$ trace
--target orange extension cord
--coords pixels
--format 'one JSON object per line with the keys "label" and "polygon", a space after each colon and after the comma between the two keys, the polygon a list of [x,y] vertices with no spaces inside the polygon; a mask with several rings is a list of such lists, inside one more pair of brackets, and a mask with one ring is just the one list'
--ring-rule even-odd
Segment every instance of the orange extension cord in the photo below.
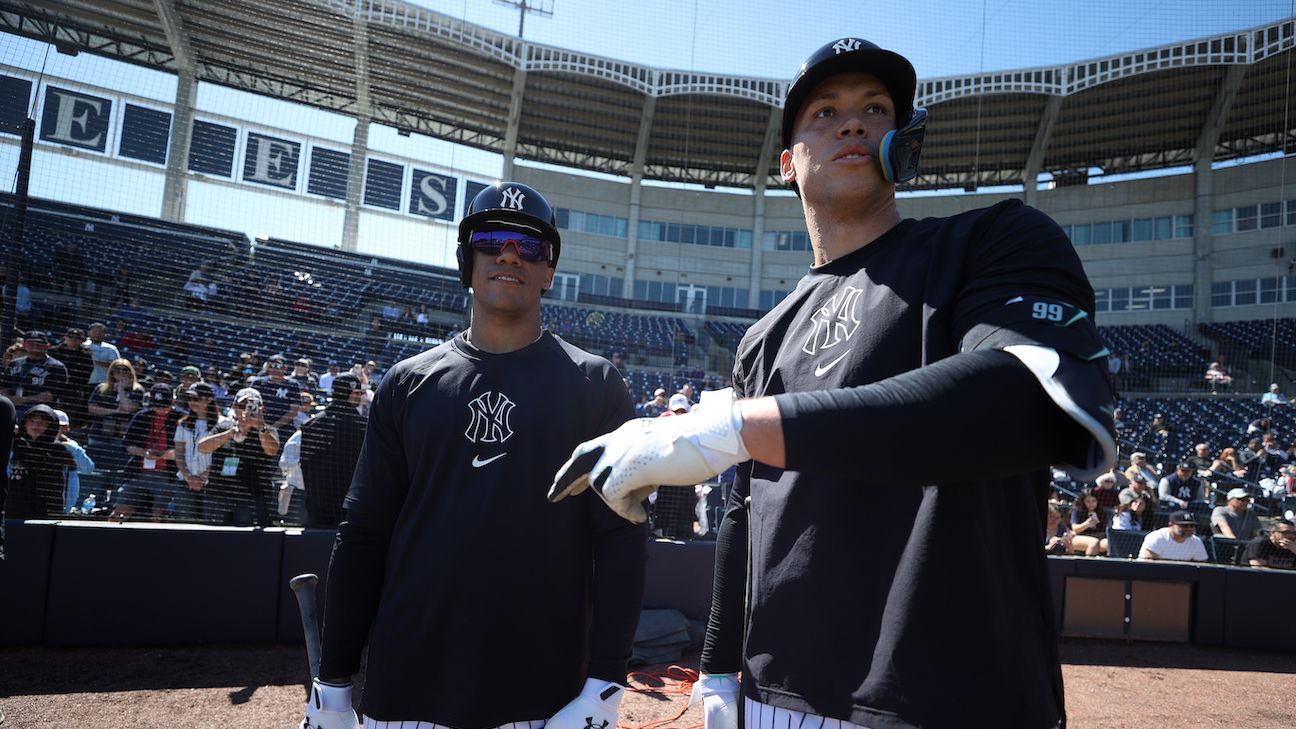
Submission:
{"label": "orange extension cord", "polygon": [[[691,695],[693,686],[699,677],[698,671],[672,664],[667,670],[659,672],[631,672],[628,676],[627,690],[638,693],[677,694]],[[671,722],[679,720],[688,709],[687,701],[675,716],[641,725],[631,725],[618,722],[617,729],[700,729],[704,725],[700,723],[679,727],[670,726]]]}

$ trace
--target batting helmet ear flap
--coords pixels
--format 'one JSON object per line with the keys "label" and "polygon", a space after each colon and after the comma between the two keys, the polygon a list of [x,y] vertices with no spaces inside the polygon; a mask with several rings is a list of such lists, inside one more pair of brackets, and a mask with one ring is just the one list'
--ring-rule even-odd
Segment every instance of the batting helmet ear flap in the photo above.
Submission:
{"label": "batting helmet ear flap", "polygon": [[459,273],[459,280],[463,288],[468,289],[471,285],[471,280],[472,256],[465,253],[465,246],[462,240],[456,248],[456,256]]}
{"label": "batting helmet ear flap", "polygon": [[917,176],[921,150],[928,115],[925,108],[920,107],[915,109],[909,121],[901,129],[889,131],[883,138],[879,148],[879,156],[883,175],[889,182],[897,184],[907,182]]}

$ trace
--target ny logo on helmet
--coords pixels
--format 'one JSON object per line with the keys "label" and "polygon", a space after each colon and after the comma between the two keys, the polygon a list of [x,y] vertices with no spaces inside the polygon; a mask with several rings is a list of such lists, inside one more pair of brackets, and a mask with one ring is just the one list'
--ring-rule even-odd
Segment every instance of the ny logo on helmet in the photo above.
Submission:
{"label": "ny logo on helmet", "polygon": [[464,435],[472,442],[493,443],[504,443],[513,433],[510,423],[511,412],[516,404],[502,393],[487,391],[470,402],[470,423]]}
{"label": "ny logo on helmet", "polygon": [[515,210],[522,210],[525,194],[516,188],[507,188],[503,194],[503,205],[511,208]]}
{"label": "ny logo on helmet", "polygon": [[863,290],[847,286],[845,290],[832,296],[830,300],[811,317],[811,330],[802,348],[805,353],[813,356],[818,350],[831,348],[851,338],[860,324],[857,308]]}
{"label": "ny logo on helmet", "polygon": [[852,38],[845,38],[836,42],[832,47],[836,55],[837,54],[854,51],[860,48],[861,43],[858,39]]}

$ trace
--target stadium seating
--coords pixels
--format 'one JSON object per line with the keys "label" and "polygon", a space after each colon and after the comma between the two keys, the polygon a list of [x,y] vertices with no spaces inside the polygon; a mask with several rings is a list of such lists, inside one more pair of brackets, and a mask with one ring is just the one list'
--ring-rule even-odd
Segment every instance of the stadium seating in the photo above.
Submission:
{"label": "stadium seating", "polygon": [[706,322],[705,328],[719,346],[728,351],[735,351],[741,339],[753,322],[738,322],[726,320],[712,320]]}
{"label": "stadium seating", "polygon": [[443,268],[416,264],[271,238],[257,241],[256,259],[259,270],[283,275],[290,272],[299,280],[309,275],[312,288],[316,288],[315,301],[325,305],[336,300],[346,312],[346,304],[350,304],[353,312],[366,302],[380,304],[393,302],[402,309],[423,304],[432,309],[463,314],[467,309],[467,296],[458,283],[457,272]]}
{"label": "stadium seating", "polygon": [[[1215,454],[1223,447],[1242,447],[1251,436],[1245,435],[1248,424],[1268,413],[1256,398],[1137,398],[1122,400],[1120,404],[1125,430],[1121,435],[1131,449],[1145,451],[1155,460],[1159,457],[1167,461],[1188,456],[1197,442],[1206,442]],[[1271,414],[1275,428],[1285,439],[1296,433],[1296,414],[1289,408],[1277,408]],[[1174,429],[1165,437],[1151,430],[1153,416],[1161,413]]]}
{"label": "stadium seating", "polygon": [[573,305],[559,304],[549,301],[541,308],[542,325],[569,342],[595,352],[618,351],[647,356],[670,356],[696,335],[682,318],[604,311]]}
{"label": "stadium seating", "polygon": [[[214,352],[200,352],[198,362],[220,363],[231,353],[252,349],[329,359],[348,359],[366,349],[361,336],[366,314],[393,303],[399,311],[420,306],[465,317],[468,310],[468,295],[459,285],[456,271],[272,238],[259,239],[253,247],[242,234],[50,202],[33,202],[27,219],[24,258],[56,262],[69,243],[77,244],[90,276],[100,289],[118,284],[119,271],[126,270],[132,294],[123,304],[134,328],[158,339],[168,325],[175,325],[190,340],[215,339]],[[678,357],[696,335],[681,317],[599,310],[546,299],[541,315],[544,325],[575,344],[603,355],[615,351],[644,356]],[[332,325],[351,323],[356,336],[311,337],[308,347],[295,347],[294,331],[282,327],[285,318],[296,324]],[[247,326],[212,324],[210,333],[200,324],[203,317],[183,318],[135,314],[178,307],[225,315],[248,322]],[[205,263],[221,289],[211,302],[198,301],[183,290],[189,274]],[[56,264],[32,269],[28,285],[35,291],[60,291]],[[386,365],[419,347],[388,344],[381,357]],[[175,365],[192,351],[151,352],[162,364]],[[407,321],[384,321],[384,330],[428,334]],[[76,312],[61,310],[42,318],[76,319]],[[13,203],[0,196],[0,210]]]}
{"label": "stadium seating", "polygon": [[1108,546],[1107,555],[1112,558],[1137,559],[1143,540],[1150,531],[1118,530],[1108,528],[1107,533]]}
{"label": "stadium seating", "polygon": [[1269,359],[1272,355],[1277,365],[1285,367],[1296,367],[1296,319],[1284,318],[1275,320],[1257,320],[1202,324],[1199,331],[1220,343],[1221,351],[1228,352],[1230,360],[1237,361],[1253,358]]}
{"label": "stadium seating", "polygon": [[1102,326],[1097,329],[1106,346],[1115,354],[1120,353],[1128,355],[1130,372],[1123,376],[1120,383],[1124,389],[1137,390],[1153,389],[1157,377],[1183,378],[1177,390],[1196,389],[1209,362],[1210,351],[1187,336],[1166,325],[1136,325]]}
{"label": "stadium seating", "polygon": [[1216,535],[1210,538],[1210,554],[1212,563],[1235,566],[1240,566],[1244,564],[1243,560],[1244,552],[1249,540],[1232,539]]}

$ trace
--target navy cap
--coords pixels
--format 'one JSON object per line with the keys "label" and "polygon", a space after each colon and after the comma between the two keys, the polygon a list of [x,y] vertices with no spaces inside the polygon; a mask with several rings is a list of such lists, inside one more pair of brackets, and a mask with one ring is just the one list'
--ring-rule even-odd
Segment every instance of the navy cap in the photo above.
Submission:
{"label": "navy cap", "polygon": [[361,384],[359,378],[351,374],[347,373],[336,376],[331,383],[331,392],[333,397],[344,399],[354,392],[361,390]]}
{"label": "navy cap", "polygon": [[158,383],[153,385],[148,392],[150,406],[171,405],[174,399],[172,387],[167,384]]}

